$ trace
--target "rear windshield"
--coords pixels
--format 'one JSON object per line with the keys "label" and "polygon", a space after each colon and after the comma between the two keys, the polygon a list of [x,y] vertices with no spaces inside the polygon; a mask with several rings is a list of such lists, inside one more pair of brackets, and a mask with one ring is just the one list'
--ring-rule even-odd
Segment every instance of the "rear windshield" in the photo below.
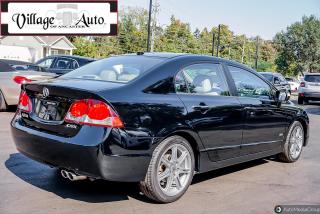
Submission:
{"label": "rear windshield", "polygon": [[304,81],[311,82],[320,82],[320,75],[305,75],[304,79],[306,80]]}
{"label": "rear windshield", "polygon": [[264,73],[261,73],[262,76],[266,79],[271,82],[273,81],[273,75]]}
{"label": "rear windshield", "polygon": [[20,71],[28,71],[26,70],[31,71],[40,71],[40,68],[38,66],[32,65],[11,65],[15,70]]}
{"label": "rear windshield", "polygon": [[88,79],[106,81],[119,82],[126,83],[136,78],[152,67],[165,60],[160,58],[147,57],[143,56],[118,56],[99,60],[88,64],[84,66],[74,70],[60,77],[61,78],[73,78]]}

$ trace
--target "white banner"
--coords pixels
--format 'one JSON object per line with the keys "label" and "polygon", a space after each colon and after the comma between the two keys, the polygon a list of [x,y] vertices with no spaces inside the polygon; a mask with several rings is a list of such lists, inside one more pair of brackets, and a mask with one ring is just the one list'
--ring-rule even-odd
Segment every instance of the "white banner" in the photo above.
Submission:
{"label": "white banner", "polygon": [[64,35],[68,34],[85,35],[93,35],[97,34],[102,35],[115,35],[117,32],[117,11],[111,13],[111,4],[117,4],[117,0],[108,2],[92,2],[88,3],[62,2],[58,3],[48,2],[9,2],[7,6],[7,11],[3,11],[1,14],[1,35],[49,35],[57,34]]}

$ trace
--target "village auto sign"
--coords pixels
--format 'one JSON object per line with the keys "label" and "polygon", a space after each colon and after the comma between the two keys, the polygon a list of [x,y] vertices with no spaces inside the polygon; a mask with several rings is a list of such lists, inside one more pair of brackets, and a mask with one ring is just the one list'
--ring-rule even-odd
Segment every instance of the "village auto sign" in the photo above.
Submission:
{"label": "village auto sign", "polygon": [[100,1],[94,0],[89,2],[62,1],[58,2],[46,1],[1,1],[1,35],[117,35],[118,11],[118,1]]}

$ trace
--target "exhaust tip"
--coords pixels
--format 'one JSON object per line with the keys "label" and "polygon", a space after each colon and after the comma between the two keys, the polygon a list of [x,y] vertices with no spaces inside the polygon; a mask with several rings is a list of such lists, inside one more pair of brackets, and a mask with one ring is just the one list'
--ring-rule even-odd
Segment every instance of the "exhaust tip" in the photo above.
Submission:
{"label": "exhaust tip", "polygon": [[65,170],[61,170],[61,174],[63,178],[68,178],[67,172]]}
{"label": "exhaust tip", "polygon": [[74,178],[72,174],[73,173],[68,172],[67,175],[67,176],[72,182],[74,179]]}

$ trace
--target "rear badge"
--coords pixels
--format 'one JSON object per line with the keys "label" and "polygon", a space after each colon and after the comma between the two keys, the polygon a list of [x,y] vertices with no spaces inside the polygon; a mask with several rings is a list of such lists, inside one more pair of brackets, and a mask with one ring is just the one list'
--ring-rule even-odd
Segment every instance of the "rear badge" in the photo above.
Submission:
{"label": "rear badge", "polygon": [[68,128],[77,129],[77,125],[71,124],[66,124],[66,126],[64,127]]}

